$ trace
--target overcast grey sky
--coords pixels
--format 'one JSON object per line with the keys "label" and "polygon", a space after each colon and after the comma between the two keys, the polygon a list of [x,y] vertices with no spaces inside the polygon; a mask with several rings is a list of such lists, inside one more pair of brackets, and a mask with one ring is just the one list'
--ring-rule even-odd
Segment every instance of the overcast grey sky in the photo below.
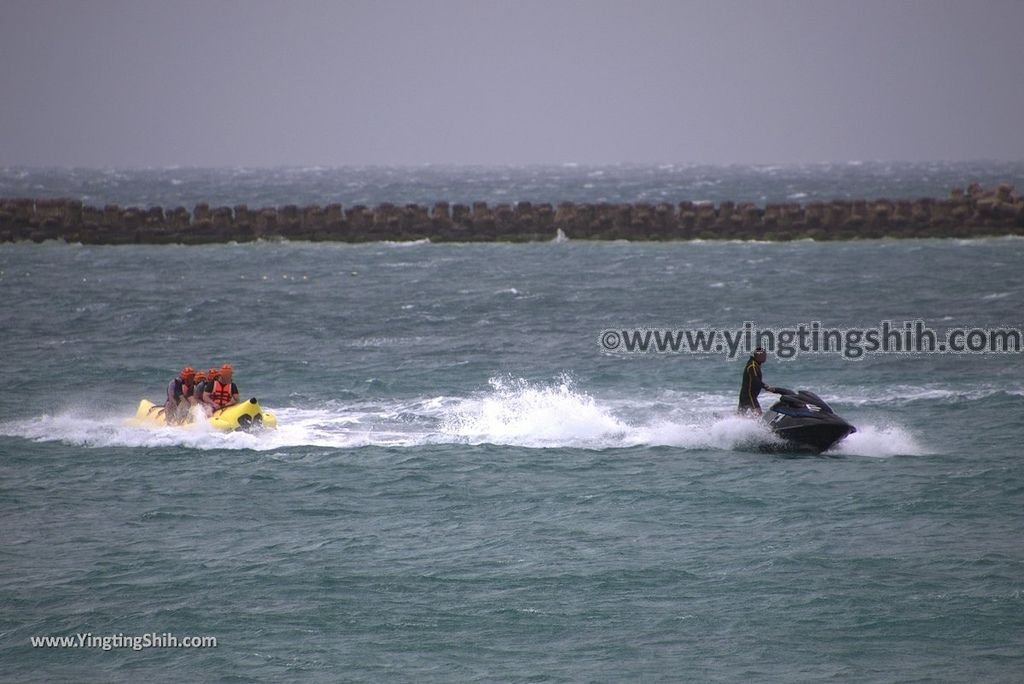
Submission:
{"label": "overcast grey sky", "polygon": [[115,166],[227,166],[385,164],[668,163],[779,163],[860,160],[1024,160],[1024,0],[954,1],[850,1],[446,0],[304,1],[0,0],[0,165]]}

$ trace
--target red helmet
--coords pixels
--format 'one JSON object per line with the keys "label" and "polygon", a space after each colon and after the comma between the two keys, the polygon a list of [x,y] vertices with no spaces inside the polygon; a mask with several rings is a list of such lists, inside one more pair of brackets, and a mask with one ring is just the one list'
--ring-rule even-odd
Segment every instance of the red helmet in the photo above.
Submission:
{"label": "red helmet", "polygon": [[193,368],[189,366],[185,366],[181,371],[179,375],[180,379],[187,380],[193,378],[195,374],[195,372]]}

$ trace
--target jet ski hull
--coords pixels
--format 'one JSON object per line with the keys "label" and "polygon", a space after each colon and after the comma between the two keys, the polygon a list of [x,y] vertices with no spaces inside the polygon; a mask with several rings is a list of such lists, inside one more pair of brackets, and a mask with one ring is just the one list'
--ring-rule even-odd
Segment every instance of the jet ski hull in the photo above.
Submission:
{"label": "jet ski hull", "polygon": [[784,416],[780,424],[769,424],[775,434],[797,449],[817,453],[825,452],[850,434],[856,431],[855,427],[845,422],[810,422],[802,423],[784,420],[789,417]]}
{"label": "jet ski hull", "polygon": [[[249,431],[261,429],[277,429],[277,420],[274,414],[261,408],[256,398],[215,411],[206,419],[207,424],[214,429],[225,432],[240,431]],[[140,402],[135,416],[127,422],[132,425],[142,426],[191,428],[196,425],[190,421],[179,424],[168,424],[165,419],[163,407],[143,398]]]}
{"label": "jet ski hull", "polygon": [[850,434],[856,432],[856,428],[844,419],[834,413],[829,405],[814,394],[806,391],[794,392],[787,390],[780,390],[781,398],[762,417],[775,435],[784,440],[786,446],[796,450],[817,453],[825,452]]}

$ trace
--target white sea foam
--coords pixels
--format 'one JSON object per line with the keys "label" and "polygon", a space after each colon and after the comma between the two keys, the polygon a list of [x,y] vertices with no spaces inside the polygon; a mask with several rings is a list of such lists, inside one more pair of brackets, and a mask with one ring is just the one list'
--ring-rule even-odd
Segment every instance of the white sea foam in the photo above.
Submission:
{"label": "white sea foam", "polygon": [[442,423],[441,433],[469,443],[492,443],[525,446],[577,446],[599,448],[622,442],[630,428],[585,393],[577,391],[568,377],[553,385],[532,384],[522,379],[494,378],[490,382],[493,391],[460,402],[449,410]]}
{"label": "white sea foam", "polygon": [[918,402],[932,402],[952,404],[967,401],[977,401],[1005,394],[1011,395],[1016,394],[1016,390],[995,386],[985,386],[968,389],[950,387],[939,384],[929,384],[927,385],[895,385],[882,389],[875,389],[860,391],[843,390],[826,398],[833,407],[844,405],[860,406],[865,405],[885,405],[898,406]]}
{"label": "white sea foam", "polygon": [[648,425],[642,425],[635,428],[633,434],[636,445],[664,446],[675,447],[686,450],[736,450],[747,451],[776,446],[781,443],[763,423],[730,413],[696,415],[688,421],[661,420]]}
{"label": "white sea foam", "polygon": [[923,455],[930,452],[920,444],[909,431],[899,426],[885,426],[867,425],[858,427],[858,431],[850,435],[835,447],[834,452],[841,455],[878,457],[882,458],[903,455]]}
{"label": "white sea foam", "polygon": [[423,239],[398,241],[385,240],[378,243],[390,247],[402,248],[423,246],[424,245],[429,245],[433,244],[429,238],[421,238]]}
{"label": "white sea foam", "polygon": [[[642,446],[674,447],[683,450],[758,450],[779,445],[777,438],[759,421],[734,415],[731,395],[667,390],[643,399],[624,397],[599,398],[577,387],[571,377],[560,377],[551,382],[534,382],[505,375],[490,380],[488,389],[462,397],[442,396],[373,401],[330,401],[316,408],[287,407],[275,410],[279,429],[251,434],[217,432],[201,422],[187,427],[131,426],[125,411],[101,413],[71,409],[67,412],[0,424],[0,433],[38,441],[58,441],[90,447],[183,447],[203,450],[244,449],[263,451],[300,446],[325,448],[410,447],[437,444],[492,444],[533,448],[615,449]],[[929,453],[902,425],[865,424],[852,417],[859,429],[834,450],[840,455],[881,457]]]}

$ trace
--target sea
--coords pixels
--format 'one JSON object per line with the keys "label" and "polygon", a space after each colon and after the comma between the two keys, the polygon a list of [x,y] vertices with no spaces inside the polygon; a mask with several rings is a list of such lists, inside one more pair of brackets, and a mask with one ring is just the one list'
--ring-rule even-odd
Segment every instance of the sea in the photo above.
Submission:
{"label": "sea", "polygon": [[[194,246],[88,246],[55,242],[0,244],[0,519],[0,680],[15,682],[1019,682],[1024,674],[1024,478],[1019,434],[1024,427],[1024,355],[1007,347],[1024,324],[1024,240],[1018,238],[764,242],[580,242],[556,237],[531,244],[332,243],[272,242]],[[802,201],[838,197],[939,197],[973,182],[1024,184],[1024,163],[893,164],[857,163],[792,167],[466,167],[259,169],[0,169],[0,197],[77,197],[90,204],[182,206],[461,201]],[[815,391],[858,430],[820,456],[782,447],[761,421],[735,413],[740,380],[750,346],[639,345],[644,330],[677,341],[708,335],[771,333],[764,377],[769,385]],[[247,434],[129,424],[140,399],[162,400],[168,382],[184,364],[204,368],[232,363],[240,392],[278,415],[278,430]],[[803,348],[791,334],[802,327],[836,334],[844,348]],[[903,344],[921,326],[959,348]],[[887,325],[883,347],[864,343]]]}

